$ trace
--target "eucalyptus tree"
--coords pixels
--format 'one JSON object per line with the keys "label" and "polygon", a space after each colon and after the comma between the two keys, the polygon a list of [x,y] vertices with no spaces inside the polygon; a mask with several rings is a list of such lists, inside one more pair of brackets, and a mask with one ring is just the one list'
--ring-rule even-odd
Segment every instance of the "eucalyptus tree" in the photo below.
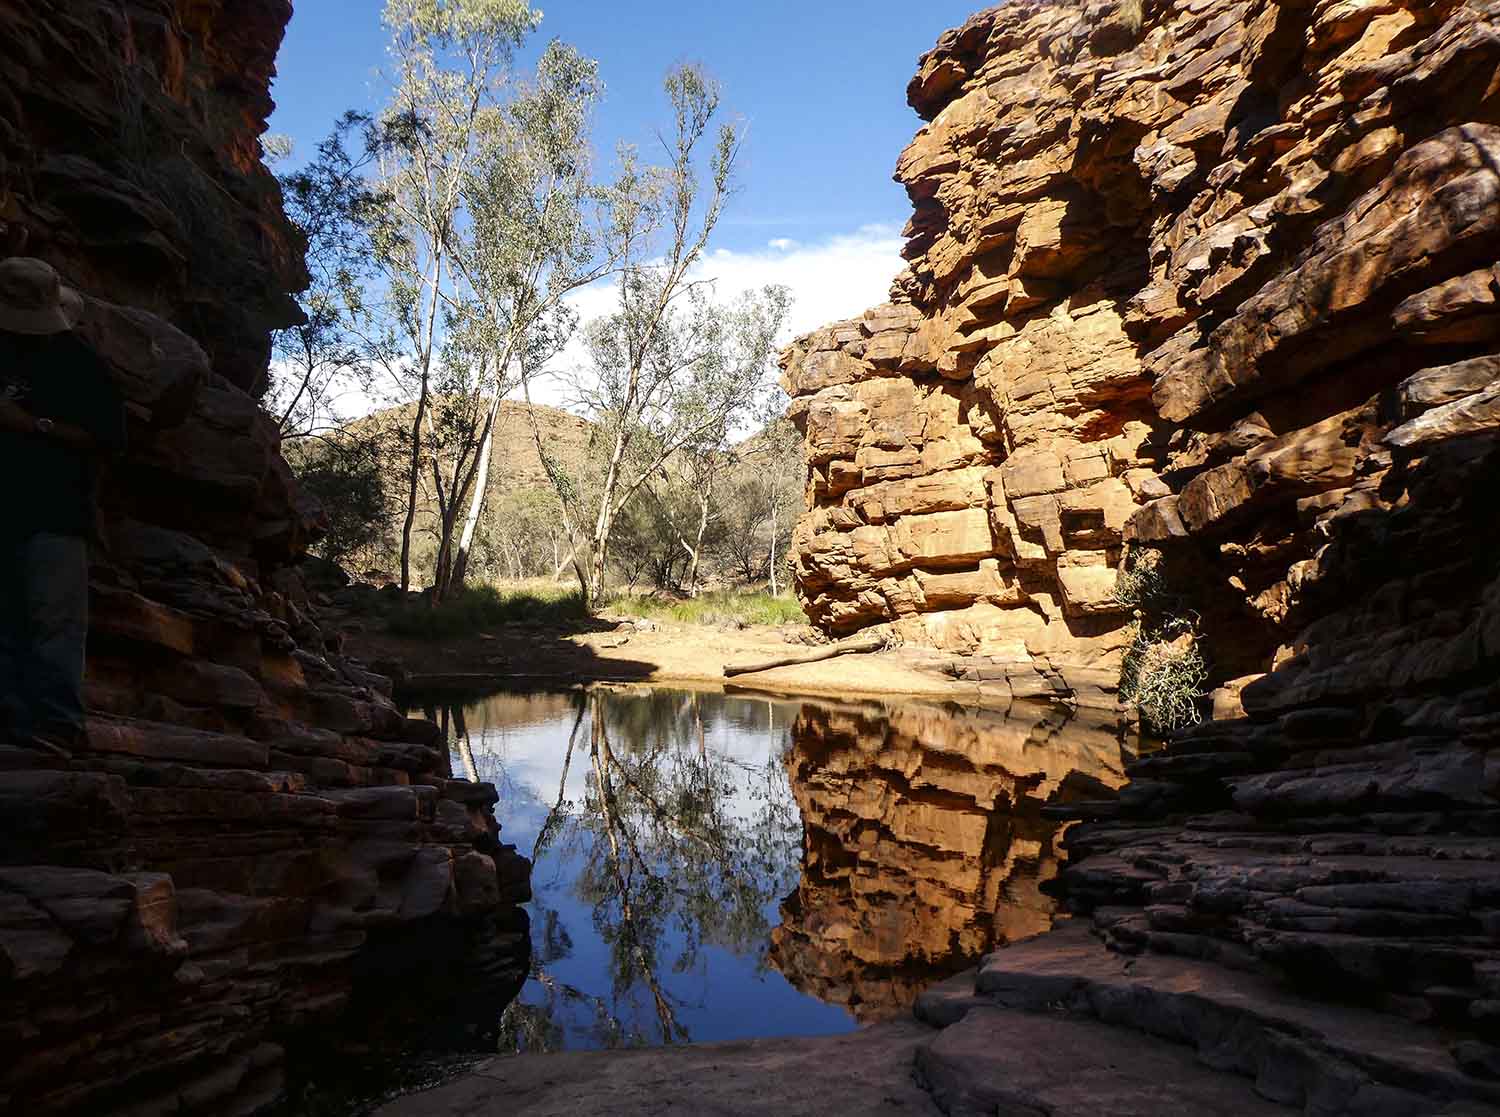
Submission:
{"label": "eucalyptus tree", "polygon": [[731,193],[743,133],[734,123],[715,123],[721,108],[720,87],[699,67],[685,64],[669,71],[664,84],[673,115],[672,131],[660,137],[666,159],[662,166],[645,166],[632,148],[621,148],[621,174],[611,189],[603,249],[617,276],[618,309],[584,328],[589,367],[574,377],[574,399],[599,425],[606,455],[602,475],[589,493],[549,455],[540,428],[533,423],[533,437],[563,507],[565,523],[580,559],[574,566],[590,608],[602,601],[611,537],[621,512],[669,457],[720,424],[732,425],[757,394],[790,302],[786,290],[772,287],[729,308],[714,305],[701,282],[692,279]]}
{"label": "eucalyptus tree", "polygon": [[479,470],[452,570],[452,584],[462,586],[486,495],[496,419],[503,395],[528,371],[540,368],[559,353],[576,329],[576,316],[564,301],[569,294],[600,279],[613,265],[600,230],[609,208],[606,194],[594,185],[590,160],[592,115],[603,90],[596,63],[556,40],[543,51],[534,79],[522,85],[497,114],[485,120],[484,142],[463,190],[468,221],[451,232],[455,265],[469,285],[495,342],[494,360],[504,387],[491,396],[479,456]]}
{"label": "eucalyptus tree", "polygon": [[766,519],[769,528],[768,561],[770,591],[773,595],[781,593],[779,573],[783,559],[782,544],[788,538],[797,518],[805,510],[806,467],[801,436],[785,412],[786,396],[778,391],[771,401],[758,447],[765,493]]}
{"label": "eucalyptus tree", "polygon": [[[368,218],[380,202],[366,180],[375,153],[369,118],[353,112],[344,115],[305,166],[278,176],[285,213],[304,238],[309,285],[297,298],[303,321],[273,335],[273,361],[263,403],[285,439],[307,438],[337,428],[342,421],[335,397],[345,388],[368,388],[369,364],[350,327],[352,314],[363,302],[363,286],[372,276]],[[291,142],[284,137],[267,137],[262,143],[267,161],[277,165],[293,157]]]}
{"label": "eucalyptus tree", "polygon": [[692,596],[697,596],[705,552],[719,534],[723,524],[724,503],[722,490],[725,478],[736,465],[737,455],[731,446],[727,425],[719,424],[684,446],[662,466],[660,485],[648,479],[644,488],[674,549],[680,548],[687,558],[681,586]]}
{"label": "eucalyptus tree", "polygon": [[533,75],[519,75],[514,56],[542,16],[522,0],[387,0],[384,14],[393,62],[391,100],[372,128],[377,204],[365,213],[378,294],[348,308],[372,364],[384,370],[400,401],[410,403],[400,564],[403,589],[412,585],[413,537],[422,507],[436,508],[430,525],[436,540],[432,585],[438,598],[463,583],[486,499],[498,408],[525,366],[546,362],[565,344],[576,324],[562,299],[607,270],[598,253],[598,193],[590,182],[589,129],[602,88],[595,63],[560,42],[545,47]]}
{"label": "eucalyptus tree", "polygon": [[[391,100],[380,119],[380,185],[386,204],[373,233],[374,256],[385,281],[383,313],[371,317],[371,339],[382,354],[384,368],[416,398],[411,418],[406,507],[401,542],[401,586],[411,584],[411,541],[423,478],[424,436],[432,437],[436,428],[429,413],[435,372],[448,328],[468,328],[476,317],[475,294],[455,251],[475,166],[486,162],[513,69],[515,51],[540,22],[541,14],[522,0],[387,0],[384,12],[394,70]],[[451,533],[451,518],[441,509],[458,505],[462,498],[460,464],[454,461],[447,475],[434,465],[433,481],[445,532]],[[446,561],[448,538],[440,537],[439,562]],[[498,377],[504,369],[492,360],[485,370]],[[433,581],[444,578],[440,566]]]}

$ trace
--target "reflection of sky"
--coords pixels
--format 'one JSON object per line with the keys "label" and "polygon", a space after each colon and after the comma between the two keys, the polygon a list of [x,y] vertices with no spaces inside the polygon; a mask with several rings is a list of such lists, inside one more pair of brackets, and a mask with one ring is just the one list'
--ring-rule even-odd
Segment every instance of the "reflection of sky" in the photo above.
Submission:
{"label": "reflection of sky", "polygon": [[[570,1048],[599,1046],[622,1041],[604,1037],[597,1021],[610,1018],[648,1042],[661,1041],[652,995],[643,980],[616,994],[612,981],[610,948],[595,923],[595,907],[578,896],[577,885],[591,842],[604,840],[582,827],[570,826],[539,855],[533,870],[532,937],[539,964],[519,999],[562,1029],[561,1044]],[[502,838],[530,857],[537,835],[560,792],[574,818],[583,808],[590,775],[590,721],[581,695],[504,695],[466,707],[464,717],[480,778],[494,782],[501,797],[495,811],[503,826]],[[780,973],[764,965],[766,941],[741,955],[704,941],[686,970],[677,966],[685,939],[683,929],[670,920],[662,933],[656,976],[692,1042],[707,1042],[760,1036],[835,1033],[852,1029],[855,1023],[842,1008],[823,1004],[795,990]],[[760,698],[704,694],[697,699],[707,753],[732,764],[732,786],[722,800],[724,812],[746,821],[761,814],[768,792],[796,826],[796,811],[780,760],[797,707]],[[688,694],[656,690],[608,695],[607,720],[616,753],[629,753],[629,729],[666,737],[674,749],[697,753],[698,739]],[[796,844],[801,832],[793,831],[785,884],[761,909],[768,928],[779,923],[778,903],[796,885]],[[585,710],[564,784],[564,759],[580,708]],[[563,934],[547,935],[548,914]],[[556,996],[558,989],[575,990],[576,996]],[[455,754],[455,773],[464,770]]]}

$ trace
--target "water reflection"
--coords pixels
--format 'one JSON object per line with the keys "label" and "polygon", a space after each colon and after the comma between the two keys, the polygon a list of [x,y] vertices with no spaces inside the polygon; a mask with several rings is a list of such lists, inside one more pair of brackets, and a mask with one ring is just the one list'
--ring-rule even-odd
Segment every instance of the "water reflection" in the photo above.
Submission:
{"label": "water reflection", "polygon": [[502,1049],[525,1051],[840,1032],[862,1021],[905,1010],[919,988],[968,964],[996,942],[1044,930],[1054,916],[1038,885],[1056,872],[1058,827],[1039,814],[1043,803],[1100,796],[1123,782],[1121,747],[1115,728],[1037,706],[1018,716],[918,705],[881,709],[671,690],[599,688],[562,694],[500,695],[460,708],[432,711],[450,730],[455,770],[497,784],[506,839],[533,855],[533,971],[520,998],[504,1011]]}
{"label": "water reflection", "polygon": [[876,711],[806,705],[794,725],[787,766],[805,830],[805,853],[799,885],[783,906],[781,925],[773,932],[773,963],[799,987],[828,1002],[846,1005],[861,1022],[905,1012],[923,986],[963,968],[999,944],[1042,932],[1052,926],[1055,905],[1038,887],[1058,871],[1060,826],[1040,815],[1044,804],[1107,797],[1124,782],[1120,736],[1116,723],[1046,706],[1017,707],[1005,715],[985,711],[917,706]]}

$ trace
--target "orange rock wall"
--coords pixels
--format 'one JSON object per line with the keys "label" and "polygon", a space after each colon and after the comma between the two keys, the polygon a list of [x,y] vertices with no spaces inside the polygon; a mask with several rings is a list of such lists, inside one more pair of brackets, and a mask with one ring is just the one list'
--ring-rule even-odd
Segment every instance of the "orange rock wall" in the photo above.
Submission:
{"label": "orange rock wall", "polygon": [[904,271],[886,305],[798,340],[782,357],[795,420],[806,435],[809,507],[793,543],[797,588],[814,622],[833,634],[889,623],[907,641],[1096,678],[1116,670],[1130,617],[1114,600],[1115,575],[1126,545],[1167,545],[1188,556],[1184,567],[1219,679],[1265,671],[1294,644],[1328,536],[1340,520],[1402,500],[1384,480],[1396,456],[1463,431],[1495,427],[1500,315],[1500,4],[1447,0],[1147,2],[1144,28],[1126,27],[1112,3],[1015,2],[981,12],[923,56],[908,99],[926,123],[896,167],[913,203]]}

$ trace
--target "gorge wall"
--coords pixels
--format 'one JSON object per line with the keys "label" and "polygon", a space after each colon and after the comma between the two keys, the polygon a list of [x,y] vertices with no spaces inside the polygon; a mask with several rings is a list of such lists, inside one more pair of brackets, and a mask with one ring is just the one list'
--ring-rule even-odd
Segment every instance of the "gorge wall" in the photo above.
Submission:
{"label": "gorge wall", "polygon": [[[923,58],[908,97],[927,122],[897,167],[916,208],[892,303],[799,340],[783,359],[808,451],[810,507],[795,540],[798,587],[813,619],[833,634],[884,623],[907,640],[970,656],[957,668],[1004,683],[1030,670],[1091,685],[1112,672],[1151,608],[1119,592],[1133,553],[1157,555],[1166,592],[1191,617],[1219,692],[1214,719],[1131,765],[1119,800],[1075,805],[1055,891],[1111,948],[1233,968],[1225,990],[1255,980],[1406,1017],[1405,1049],[1333,1054],[1332,1035],[1257,1032],[1230,996],[1200,991],[1174,1002],[1147,967],[1095,983],[1084,960],[1036,985],[1044,1000],[1198,1045],[1205,1061],[1261,1077],[1260,1092],[1315,1113],[1431,1113],[1481,1097],[1493,1103],[1500,1008],[1500,554],[1500,4],[1484,0],[1147,1],[1139,28],[1125,4],[1014,2],[978,14]],[[1020,988],[1030,956],[999,952],[978,988]]]}
{"label": "gorge wall", "polygon": [[915,209],[892,302],[798,340],[782,359],[809,462],[808,506],[792,550],[799,592],[813,621],[834,635],[885,623],[907,641],[996,660],[995,680],[1030,669],[1095,688],[1116,679],[1134,619],[1114,591],[1124,550],[1164,546],[1178,590],[1198,617],[1216,683],[1262,673],[1291,656],[1320,609],[1332,541],[1349,522],[1408,503],[1405,465],[1439,442],[1496,426],[1500,96],[1494,3],[1314,0],[1147,4],[1138,30],[1116,3],[1016,2],[978,13],[924,56],[907,97],[926,123],[897,165]]}
{"label": "gorge wall", "polygon": [[453,781],[441,731],[394,708],[388,681],[341,657],[338,634],[324,630],[295,564],[320,527],[321,512],[297,492],[272,422],[259,410],[273,329],[293,322],[303,274],[300,240],[281,214],[278,187],[259,159],[274,60],[291,8],[285,0],[32,0],[0,4],[0,250],[43,257],[88,297],[84,331],[105,358],[128,401],[130,450],[102,478],[100,540],[91,562],[90,746],[67,762],[0,742],[0,1108],[8,1112],[242,1113],[260,1109],[280,1090],[285,1037],[326,1023],[353,999],[411,1002],[446,975],[472,988],[520,981],[525,968],[527,863],[497,841],[493,787]]}

